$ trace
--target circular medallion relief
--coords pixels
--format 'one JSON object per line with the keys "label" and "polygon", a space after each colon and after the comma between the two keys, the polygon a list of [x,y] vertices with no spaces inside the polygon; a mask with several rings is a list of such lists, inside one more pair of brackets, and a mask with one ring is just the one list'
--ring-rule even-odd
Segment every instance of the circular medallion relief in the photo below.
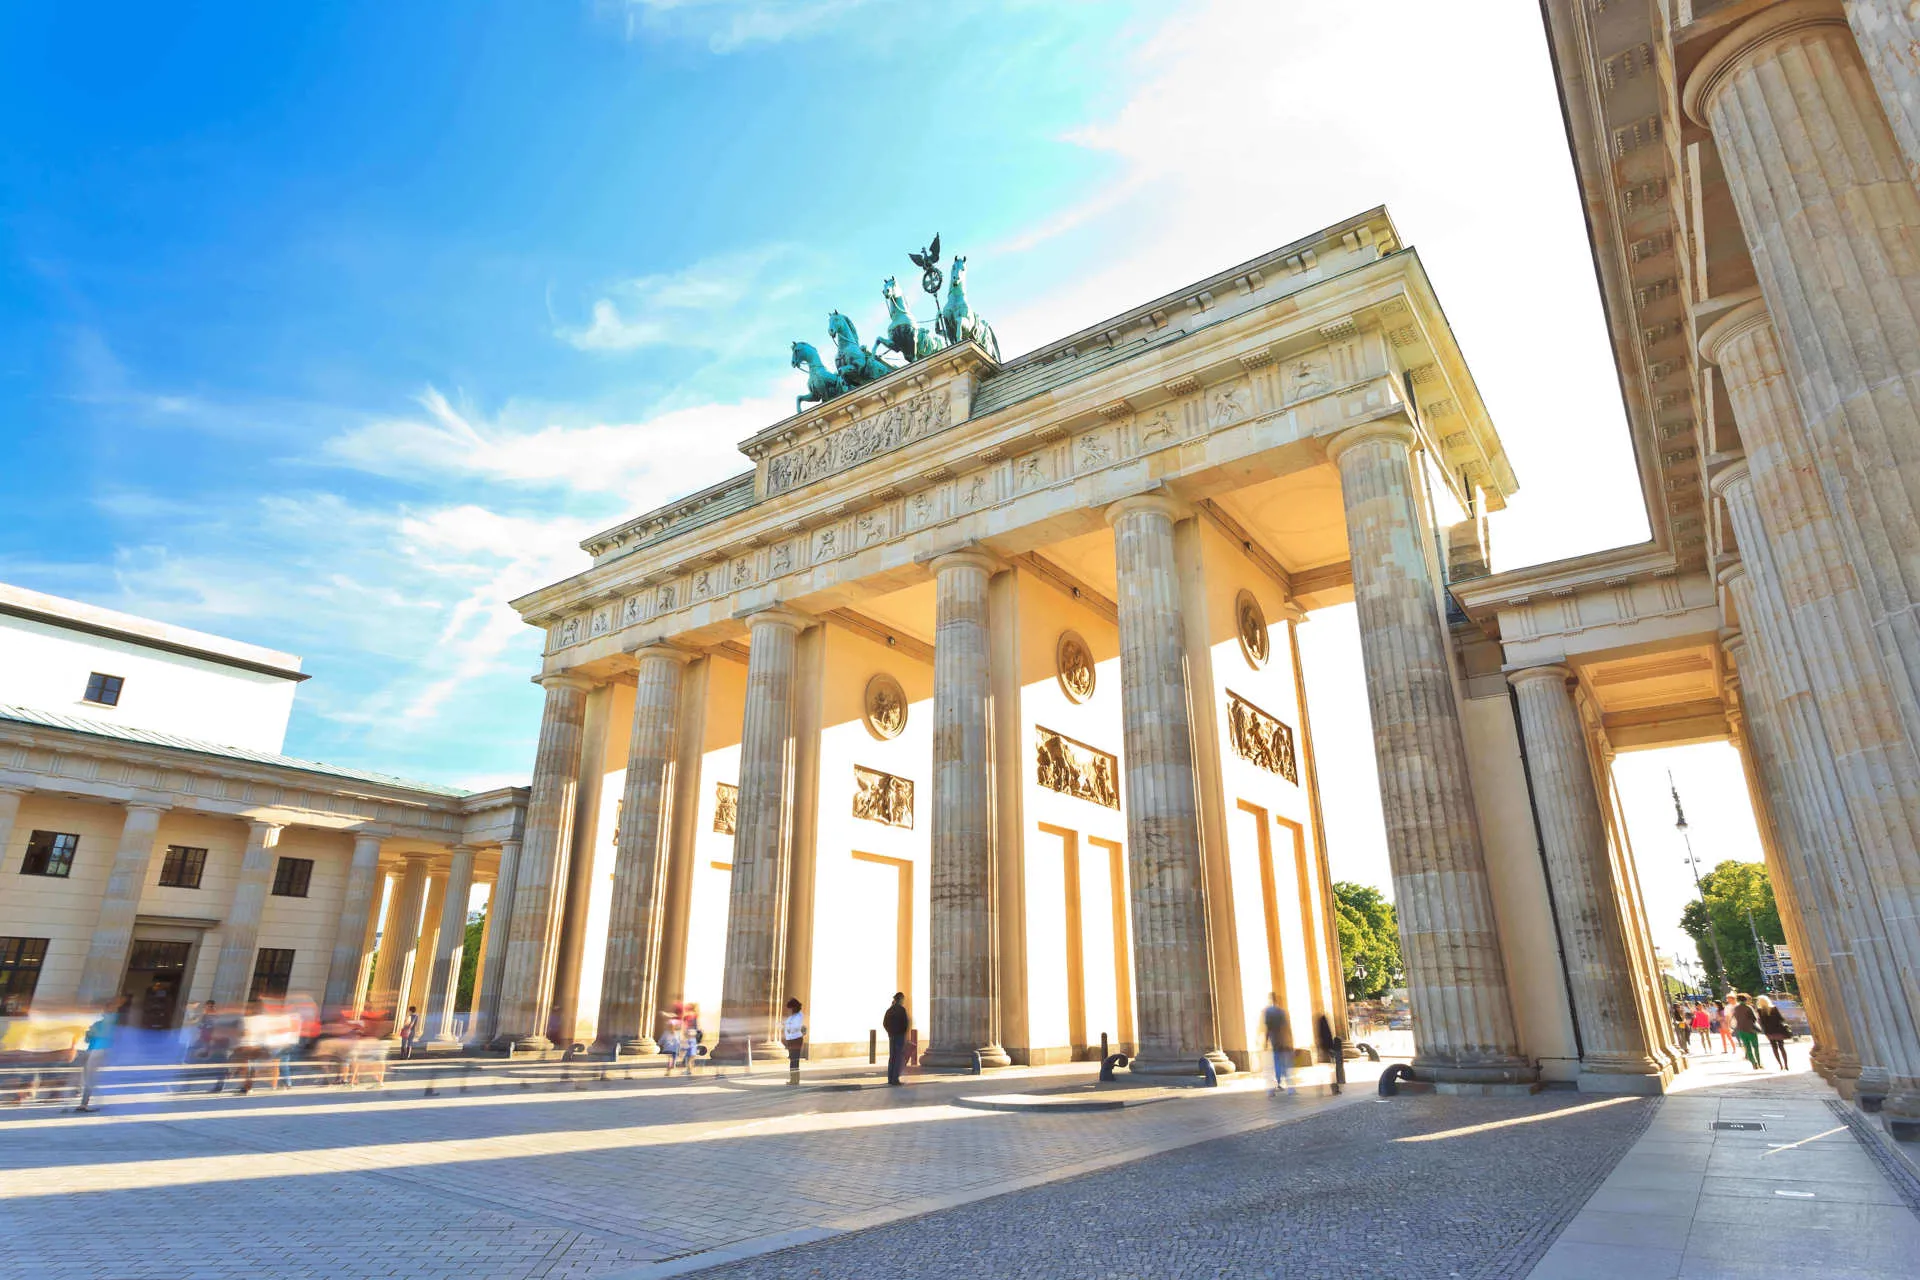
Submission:
{"label": "circular medallion relief", "polygon": [[1073,703],[1085,703],[1094,693],[1096,678],[1094,663],[1089,646],[1077,632],[1069,630],[1061,633],[1056,646],[1057,677],[1063,691]]}
{"label": "circular medallion relief", "polygon": [[902,688],[897,679],[886,673],[878,673],[868,680],[864,697],[864,716],[867,729],[877,739],[886,740],[898,737],[905,727],[907,719],[907,701]]}
{"label": "circular medallion relief", "polygon": [[1257,670],[1267,663],[1270,653],[1270,639],[1266,618],[1258,601],[1249,591],[1242,589],[1236,598],[1235,611],[1236,630],[1243,655],[1251,667]]}

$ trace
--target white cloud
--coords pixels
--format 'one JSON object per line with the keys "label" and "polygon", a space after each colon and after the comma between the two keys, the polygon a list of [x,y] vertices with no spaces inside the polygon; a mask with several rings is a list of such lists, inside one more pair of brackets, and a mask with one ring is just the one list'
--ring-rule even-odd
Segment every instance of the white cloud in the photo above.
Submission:
{"label": "white cloud", "polygon": [[814,36],[834,27],[852,11],[865,7],[871,0],[626,0],[627,33],[630,39],[644,31],[704,40],[712,52],[724,55],[754,44],[768,44]]}
{"label": "white cloud", "polygon": [[617,353],[655,346],[694,349],[720,354],[742,351],[766,343],[772,321],[770,304],[800,294],[813,263],[813,255],[795,245],[777,244],[712,256],[678,271],[644,276],[619,283],[591,304],[589,322],[580,326],[556,325],[555,336],[582,351]]}

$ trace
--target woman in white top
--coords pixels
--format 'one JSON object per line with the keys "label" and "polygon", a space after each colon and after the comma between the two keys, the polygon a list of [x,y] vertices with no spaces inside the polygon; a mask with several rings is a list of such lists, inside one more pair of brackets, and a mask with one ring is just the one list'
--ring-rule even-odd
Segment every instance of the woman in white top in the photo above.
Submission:
{"label": "woman in white top", "polygon": [[787,1015],[783,1024],[782,1039],[789,1056],[790,1084],[797,1084],[799,1068],[806,1031],[801,1002],[794,998],[788,998],[785,1007]]}

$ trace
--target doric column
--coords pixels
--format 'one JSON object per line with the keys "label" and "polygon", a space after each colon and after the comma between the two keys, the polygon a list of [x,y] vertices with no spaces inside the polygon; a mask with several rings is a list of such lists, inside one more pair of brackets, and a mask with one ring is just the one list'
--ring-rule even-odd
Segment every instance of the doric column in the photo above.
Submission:
{"label": "doric column", "polygon": [[513,910],[513,901],[521,844],[520,840],[506,840],[501,843],[498,869],[489,898],[487,910],[487,937],[475,1008],[476,1028],[470,1037],[473,1043],[484,1045],[495,1042],[498,1025],[501,987],[506,963]]}
{"label": "doric column", "polygon": [[765,1059],[782,1052],[778,1035],[784,1001],[785,950],[791,856],[794,777],[794,677],[798,634],[810,620],[789,610],[769,610],[749,616],[749,657],[722,992],[722,1024],[714,1055],[718,1061],[743,1061],[750,1042],[754,1055]]}
{"label": "doric column", "polygon": [[130,947],[135,918],[145,884],[160,820],[168,805],[137,803],[125,806],[124,821],[106,891],[84,965],[78,993],[78,1001],[84,1005],[108,1001],[119,993]]}
{"label": "doric column", "polygon": [[930,563],[936,584],[932,788],[929,1044],[922,1061],[933,1067],[966,1066],[977,1052],[985,1065],[1006,1066],[1011,1061],[1000,1044],[996,946],[997,840],[995,821],[988,585],[997,565],[989,556],[975,551],[961,551],[940,556]]}
{"label": "doric column", "polygon": [[650,1055],[660,1050],[652,1034],[657,1022],[661,946],[677,755],[679,710],[685,666],[694,655],[669,645],[652,645],[637,651],[636,690],[618,837],[595,1049]]}
{"label": "doric column", "polygon": [[465,1038],[468,1043],[485,1044],[488,1033],[483,1011],[487,994],[485,983],[492,956],[492,943],[496,935],[492,927],[495,917],[492,907],[493,896],[498,885],[489,887],[488,903],[484,911],[474,970],[474,982],[470,997],[470,1006]]}
{"label": "doric column", "polygon": [[1920,14],[1911,0],[1845,0],[1846,15],[1879,95],[1880,103],[1899,142],[1909,178],[1920,183],[1920,60],[1916,60],[1916,50],[1920,50]]}
{"label": "doric column", "polygon": [[1203,1056],[1223,1072],[1233,1068],[1220,1047],[1212,983],[1205,873],[1201,842],[1179,576],[1176,570],[1175,523],[1188,515],[1178,503],[1155,494],[1115,502],[1105,513],[1115,538],[1130,902],[1133,933],[1138,1054],[1131,1069],[1145,1073],[1196,1074]]}
{"label": "doric column", "polygon": [[1701,336],[1702,353],[1721,368],[1747,458],[1712,477],[1734,527],[1755,595],[1745,626],[1776,685],[1785,714],[1783,761],[1800,781],[1795,790],[1831,815],[1806,832],[1811,875],[1833,888],[1834,920],[1830,926],[1839,1002],[1860,1019],[1851,1026],[1861,1065],[1858,1093],[1870,1106],[1892,1089],[1896,1114],[1920,1116],[1920,1100],[1911,1085],[1895,1089],[1889,1073],[1914,1076],[1897,1062],[1920,1063],[1920,994],[1903,976],[1920,971],[1920,922],[1912,917],[1910,873],[1920,826],[1920,775],[1898,709],[1902,674],[1875,642],[1865,586],[1839,534],[1840,516],[1828,498],[1768,310],[1756,302],[1734,309]]}
{"label": "doric column", "polygon": [[373,896],[368,913],[359,968],[354,978],[351,997],[345,1007],[353,1018],[358,1019],[365,1012],[371,993],[377,956],[377,940],[380,935],[384,913],[380,906],[386,899],[389,885],[392,879],[387,868],[383,866],[376,871]]}
{"label": "doric column", "polygon": [[1413,483],[1412,452],[1418,437],[1404,420],[1388,420],[1349,429],[1328,447],[1341,475],[1361,644],[1416,1045],[1414,1069],[1422,1078],[1461,1083],[1515,1082],[1533,1074],[1519,1051],[1470,781],[1438,584]]}
{"label": "doric column", "polygon": [[264,822],[249,823],[249,837],[231,904],[222,925],[222,941],[210,997],[215,1004],[229,1008],[244,1003],[249,995],[262,912],[273,879],[277,857],[276,851],[282,825]]}
{"label": "doric column", "polygon": [[[1894,706],[1908,740],[1905,774],[1920,777],[1920,696],[1920,367],[1920,200],[1839,6],[1831,0],[1793,0],[1766,8],[1728,33],[1700,62],[1685,85],[1686,110],[1712,129],[1798,407],[1813,467],[1830,504],[1840,548],[1860,584],[1874,638],[1895,679]],[[1920,853],[1909,840],[1897,885],[1881,879],[1882,892],[1895,898],[1889,918],[1920,924]]]}
{"label": "doric column", "polygon": [[379,863],[381,836],[359,833],[355,837],[340,914],[337,920],[322,1007],[329,1018],[335,1011],[351,1006],[355,996],[354,987],[362,971],[369,920],[376,907],[381,878]]}
{"label": "doric column", "polygon": [[1580,1084],[1584,1091],[1658,1092],[1663,1069],[1655,1057],[1652,1029],[1645,1025],[1621,907],[1616,895],[1606,831],[1579,713],[1569,688],[1572,672],[1557,663],[1514,672],[1509,676],[1518,704],[1528,771],[1582,1051]]}
{"label": "doric column", "polygon": [[512,897],[512,920],[499,994],[494,1042],[538,1051],[553,1048],[546,1032],[554,1000],[555,960],[572,832],[589,680],[574,676],[554,675],[541,678],[546,696],[521,850]]}
{"label": "doric column", "polygon": [[430,878],[415,951],[413,968],[406,989],[405,1005],[421,1012],[421,1037],[423,1041],[431,1029],[424,1016],[428,1007],[434,959],[440,942],[440,929],[447,893],[447,880],[443,875]]}
{"label": "doric column", "polygon": [[439,926],[434,947],[423,1027],[434,1042],[443,1045],[458,1045],[461,1039],[454,1031],[454,1005],[463,961],[468,904],[471,895],[474,851],[465,844],[452,847],[449,873],[445,881]]}
{"label": "doric column", "polygon": [[392,1014],[394,1035],[404,1019],[406,999],[419,941],[419,933],[427,890],[429,859],[423,851],[404,855],[402,869],[389,898],[385,921],[381,930],[374,976],[369,1001],[374,1011]]}

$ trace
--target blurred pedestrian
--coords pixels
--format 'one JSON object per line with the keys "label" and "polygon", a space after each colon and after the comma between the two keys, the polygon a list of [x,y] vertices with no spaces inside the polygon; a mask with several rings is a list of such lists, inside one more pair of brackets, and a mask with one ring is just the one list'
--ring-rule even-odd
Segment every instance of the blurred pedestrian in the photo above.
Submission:
{"label": "blurred pedestrian", "polygon": [[790,997],[785,1004],[786,1015],[782,1030],[782,1041],[789,1057],[789,1085],[797,1085],[806,1029],[801,1003],[798,999]]}
{"label": "blurred pedestrian", "polygon": [[417,1007],[409,1005],[400,1032],[400,1056],[403,1060],[410,1059],[414,1042],[418,1033],[420,1020]]}
{"label": "blurred pedestrian", "polygon": [[882,1024],[888,1038],[888,1058],[887,1081],[890,1086],[898,1086],[902,1084],[901,1076],[906,1056],[907,1045],[906,1038],[912,1020],[905,1006],[904,992],[895,992],[890,1005],[883,1015]]}
{"label": "blurred pedestrian", "polygon": [[1670,1007],[1670,1015],[1679,1046],[1683,1052],[1690,1052],[1690,1015],[1682,1002],[1675,1000]]}
{"label": "blurred pedestrian", "polygon": [[1716,999],[1711,1018],[1712,1030],[1718,1036],[1721,1053],[1731,1053],[1733,1048],[1732,1002],[1730,998],[1724,1001]]}
{"label": "blurred pedestrian", "polygon": [[1289,1017],[1279,1003],[1277,993],[1270,992],[1270,1002],[1263,1012],[1262,1019],[1266,1043],[1271,1052],[1275,1082],[1270,1096],[1279,1096],[1283,1089],[1288,1096],[1294,1096],[1295,1091],[1290,1081],[1294,1050]]}
{"label": "blurred pedestrian", "polygon": [[99,1017],[89,1026],[85,1034],[81,1094],[77,1111],[88,1112],[98,1110],[90,1105],[92,1094],[98,1085],[100,1075],[107,1063],[119,1024],[120,1012],[127,1000],[122,995],[107,1003]]}
{"label": "blurred pedestrian", "polygon": [[1333,1025],[1327,1015],[1322,1014],[1315,1017],[1316,1041],[1321,1053],[1335,1066],[1335,1078],[1331,1088],[1334,1094],[1340,1094],[1345,1081],[1344,1052],[1344,1041],[1333,1033]]}
{"label": "blurred pedestrian", "polygon": [[1763,1069],[1758,1048],[1758,1015],[1745,994],[1736,994],[1727,1022],[1732,1026],[1732,1034],[1739,1043],[1746,1059],[1755,1070]]}
{"label": "blurred pedestrian", "polygon": [[1781,1071],[1789,1070],[1789,1065],[1786,1044],[1794,1036],[1781,1010],[1766,996],[1761,994],[1755,1001],[1758,1030],[1768,1041],[1773,1055]]}
{"label": "blurred pedestrian", "polygon": [[1704,1004],[1695,1002],[1690,1020],[1690,1026],[1699,1043],[1699,1051],[1706,1052],[1711,1048],[1709,1040],[1713,1022]]}

